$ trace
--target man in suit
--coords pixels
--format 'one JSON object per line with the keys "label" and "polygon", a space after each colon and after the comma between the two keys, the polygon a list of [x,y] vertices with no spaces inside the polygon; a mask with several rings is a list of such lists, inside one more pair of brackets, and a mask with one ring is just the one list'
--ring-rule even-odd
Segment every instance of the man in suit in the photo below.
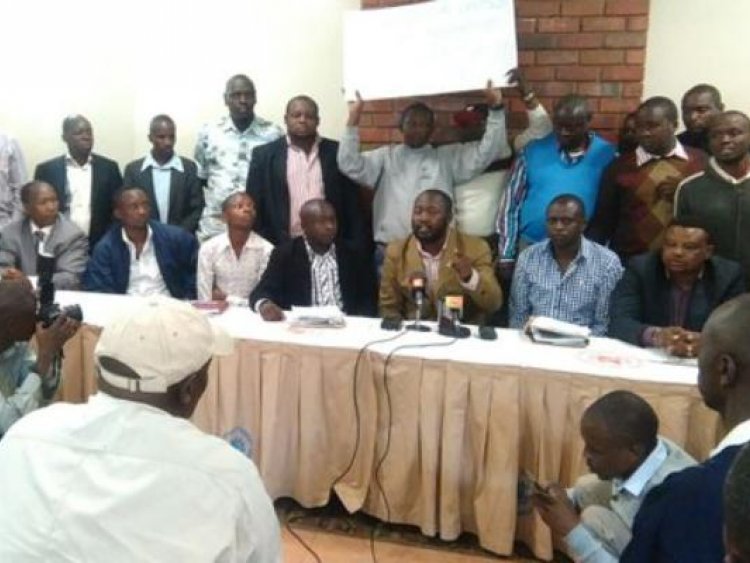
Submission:
{"label": "man in suit", "polygon": [[700,331],[713,308],[744,292],[744,278],[739,264],[713,255],[713,242],[708,230],[697,220],[686,217],[680,220],[673,220],[666,232],[663,246],[660,252],[647,253],[633,258],[613,293],[611,301],[609,336],[637,345],[661,347],[674,355],[696,357],[700,347]]}
{"label": "man in suit", "polygon": [[112,199],[115,193],[123,184],[118,164],[114,161],[92,152],[93,144],[93,131],[90,122],[80,114],[63,119],[62,138],[68,149],[68,154],[40,163],[35,170],[34,178],[52,185],[57,192],[61,212],[70,218],[89,238],[89,245],[91,249],[112,223]]}
{"label": "man in suit", "polygon": [[542,518],[559,537],[563,538],[568,550],[575,560],[598,561],[598,557],[617,557],[629,542],[634,518],[647,494],[670,474],[696,464],[695,460],[674,443],[658,435],[658,418],[651,406],[642,398],[629,391],[617,390],[602,396],[585,410],[581,420],[580,430],[585,446],[583,455],[593,475],[582,476],[571,489],[566,490],[555,482],[536,492],[533,499]]}
{"label": "man in suit", "polygon": [[320,121],[317,103],[309,96],[296,96],[288,102],[284,118],[287,135],[267,144],[256,147],[253,151],[247,182],[247,191],[255,200],[258,211],[256,229],[259,234],[275,246],[302,234],[299,210],[307,200],[321,198],[330,202],[335,210],[339,229],[339,238],[357,244],[363,243],[362,222],[358,206],[358,187],[339,170],[336,160],[338,142],[320,137],[317,130]]}
{"label": "man in suit", "polygon": [[288,309],[294,306],[319,306],[334,305],[349,315],[374,316],[374,276],[370,258],[347,242],[336,239],[337,231],[336,213],[332,205],[323,199],[312,199],[303,204],[299,214],[303,235],[292,239],[275,248],[272,253],[267,267],[260,281],[250,295],[250,306],[267,321],[280,321],[284,319],[283,309]]}
{"label": "man in suit", "polygon": [[143,188],[127,187],[120,190],[115,197],[115,216],[118,221],[102,238],[94,249],[83,279],[84,289],[88,291],[135,295],[165,295],[180,299],[196,299],[196,275],[198,244],[196,238],[184,229],[149,219],[151,212],[149,199]]}
{"label": "man in suit", "polygon": [[724,532],[724,541],[727,554],[725,561],[729,563],[750,563],[750,536],[746,533],[750,528],[750,447],[745,446],[735,458],[727,477],[724,489],[724,509],[725,513]]}
{"label": "man in suit", "polygon": [[426,190],[417,197],[413,205],[412,218],[412,234],[407,238],[393,242],[387,246],[380,288],[380,315],[384,318],[415,318],[416,306],[412,293],[415,277],[425,281],[425,302],[422,318],[435,319],[437,314],[437,303],[447,295],[464,295],[464,307],[463,320],[468,323],[482,324],[489,315],[500,307],[502,300],[502,293],[494,273],[490,249],[485,241],[477,237],[463,234],[450,226],[453,215],[451,197],[441,190]]}
{"label": "man in suit", "polygon": [[151,202],[151,218],[169,224],[179,226],[193,233],[196,231],[204,206],[203,188],[197,174],[197,165],[193,161],[175,154],[174,149],[176,137],[175,122],[168,115],[158,115],[151,120],[148,138],[152,145],[152,150],[146,157],[133,161],[126,166],[123,181],[124,185],[141,187],[145,190]]}
{"label": "man in suit", "polygon": [[2,274],[3,279],[18,279],[24,276],[37,276],[37,259],[40,249],[45,255],[54,256],[54,272],[52,280],[56,289],[78,289],[88,258],[88,241],[84,233],[74,224],[58,212],[59,205],[56,191],[47,183],[36,181],[25,184],[22,188],[20,195],[25,217],[11,223],[0,231],[0,271],[5,268]]}

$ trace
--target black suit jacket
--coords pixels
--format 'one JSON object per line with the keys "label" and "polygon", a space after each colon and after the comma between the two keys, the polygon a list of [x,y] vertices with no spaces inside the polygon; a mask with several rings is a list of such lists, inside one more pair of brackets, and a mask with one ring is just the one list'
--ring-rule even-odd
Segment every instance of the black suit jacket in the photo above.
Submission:
{"label": "black suit jacket", "polygon": [[[203,190],[200,180],[197,175],[197,165],[193,161],[180,156],[184,172],[173,169],[171,170],[168,224],[179,226],[193,233],[196,231],[205,204]],[[143,163],[145,159],[141,158],[130,163],[125,167],[123,183],[127,186],[134,186],[143,188],[148,195],[151,202],[151,218],[160,221],[158,206],[155,196],[151,166],[142,171]]]}
{"label": "black suit jacket", "polygon": [[[287,141],[285,136],[275,141],[256,147],[253,151],[247,181],[247,191],[255,200],[257,211],[255,230],[274,245],[278,245],[290,239],[289,231],[290,223],[289,211],[290,204],[289,189],[287,181]],[[358,186],[339,170],[337,162],[338,142],[322,137],[319,146],[319,155],[324,186],[324,196],[335,208],[337,218],[339,237],[360,247],[364,244],[364,231],[358,204]]]}
{"label": "black suit jacket", "polygon": [[[660,252],[651,252],[633,257],[612,295],[610,306],[610,323],[608,335],[639,346],[641,334],[648,326],[665,327],[670,325],[670,283],[666,276]],[[703,275],[694,286],[688,307],[688,311],[683,328],[700,333],[708,317],[714,309],[724,302],[744,292],[745,286],[742,270],[738,263],[714,255],[706,264]]]}
{"label": "black suit jacket", "polygon": [[[112,202],[115,192],[122,187],[122,177],[117,162],[92,152],[92,189],[90,203],[91,216],[89,231],[89,250],[93,249],[96,243],[113,222],[112,212],[113,208]],[[65,159],[65,155],[43,162],[36,167],[34,178],[51,184],[57,192],[60,205],[60,211],[66,214],[69,210],[69,198],[66,192],[67,186],[67,179]]]}
{"label": "black suit jacket", "polygon": [[[260,281],[251,294],[249,300],[252,308],[260,299],[269,299],[285,310],[295,306],[311,306],[312,279],[310,263],[303,237],[297,237],[278,246],[273,250],[267,267]],[[340,284],[344,312],[349,315],[368,316],[375,316],[376,310],[374,297],[375,280],[370,257],[346,241],[336,241],[336,251]]]}

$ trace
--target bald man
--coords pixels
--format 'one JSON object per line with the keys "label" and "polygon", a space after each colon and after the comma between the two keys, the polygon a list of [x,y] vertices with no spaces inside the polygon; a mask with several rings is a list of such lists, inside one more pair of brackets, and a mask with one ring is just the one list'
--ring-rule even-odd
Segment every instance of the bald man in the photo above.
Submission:
{"label": "bald man", "polygon": [[750,347],[747,342],[750,331],[750,295],[746,294],[724,304],[714,311],[704,327],[699,362],[698,386],[706,406],[718,412],[728,433],[711,453],[711,457],[700,465],[673,474],[647,496],[635,519],[632,540],[619,561],[625,563],[652,561],[688,561],[697,563],[722,561],[724,556],[722,533],[723,514],[722,503],[722,488],[730,466],[743,445],[750,441]]}
{"label": "bald man", "polygon": [[[37,301],[27,279],[16,281],[0,281],[0,317],[3,321],[0,325],[0,439],[18,419],[41,406],[52,398],[60,381],[59,356],[65,342],[74,335],[79,326],[78,322],[61,314],[49,328],[36,321]],[[27,343],[32,336],[36,336],[37,350],[36,355]]]}
{"label": "bald man", "polygon": [[54,187],[57,192],[61,213],[70,218],[89,238],[89,248],[92,249],[113,221],[112,198],[116,191],[123,185],[122,178],[118,164],[113,160],[92,152],[94,140],[92,125],[88,119],[80,114],[64,118],[62,126],[62,138],[67,147],[67,154],[39,164],[34,172],[34,179],[46,182]]}
{"label": "bald man", "polygon": [[272,253],[267,267],[260,281],[249,297],[250,306],[267,321],[280,321],[285,318],[283,310],[296,306],[335,306],[348,315],[375,316],[375,282],[371,262],[367,256],[345,241],[337,238],[338,228],[335,210],[330,203],[322,199],[311,199],[303,205],[300,212],[300,220],[303,234],[275,248]]}
{"label": "bald man", "polygon": [[554,532],[563,538],[571,554],[576,560],[595,561],[599,558],[617,558],[630,540],[633,520],[641,504],[649,491],[662,482],[669,474],[695,464],[694,460],[677,445],[657,434],[659,421],[656,414],[647,402],[633,392],[618,390],[602,396],[585,411],[581,421],[580,430],[585,444],[584,455],[587,464],[594,474],[582,477],[571,490],[566,491],[558,484],[550,484],[544,493],[537,494],[534,500],[541,516]]}

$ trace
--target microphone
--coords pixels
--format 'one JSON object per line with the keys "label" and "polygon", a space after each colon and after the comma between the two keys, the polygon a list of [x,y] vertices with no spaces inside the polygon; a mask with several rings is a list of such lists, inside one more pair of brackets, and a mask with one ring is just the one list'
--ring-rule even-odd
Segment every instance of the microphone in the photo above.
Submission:
{"label": "microphone", "polygon": [[439,328],[438,332],[443,335],[455,338],[467,338],[470,334],[469,329],[461,326],[459,320],[463,310],[464,299],[463,295],[446,295],[443,302],[442,312],[439,321]]}
{"label": "microphone", "polygon": [[426,280],[425,275],[421,272],[416,272],[410,276],[410,291],[416,307],[415,322],[405,327],[408,330],[412,330],[422,332],[426,332],[430,330],[429,328],[421,323],[422,312],[424,304]]}

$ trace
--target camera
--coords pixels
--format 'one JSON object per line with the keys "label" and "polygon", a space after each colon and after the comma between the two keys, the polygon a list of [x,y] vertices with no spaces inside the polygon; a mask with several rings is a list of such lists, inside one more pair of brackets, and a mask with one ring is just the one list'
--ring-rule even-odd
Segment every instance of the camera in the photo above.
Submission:
{"label": "camera", "polygon": [[63,307],[54,302],[55,290],[53,281],[54,265],[55,261],[54,257],[39,253],[37,257],[37,266],[39,301],[39,305],[37,313],[37,321],[41,322],[43,327],[47,328],[54,323],[56,319],[62,315],[75,320],[82,322],[83,318],[83,313],[81,307],[76,304]]}

